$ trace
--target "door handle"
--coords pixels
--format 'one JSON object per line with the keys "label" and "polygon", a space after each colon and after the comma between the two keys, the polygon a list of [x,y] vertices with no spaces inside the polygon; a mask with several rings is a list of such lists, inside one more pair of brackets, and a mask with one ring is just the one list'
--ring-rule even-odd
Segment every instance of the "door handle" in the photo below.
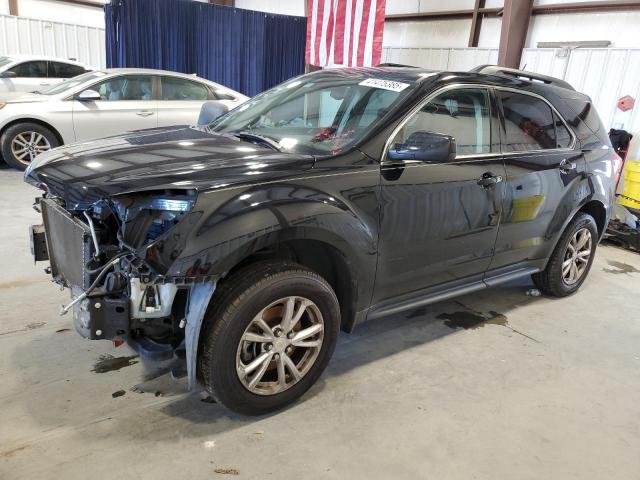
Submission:
{"label": "door handle", "polygon": [[484,188],[490,188],[503,181],[503,177],[499,175],[495,175],[490,172],[487,172],[482,175],[482,177],[476,181],[478,185]]}
{"label": "door handle", "polygon": [[153,115],[154,112],[150,110],[142,110],[137,112],[136,111],[136,115],[143,117],[147,117],[148,116]]}
{"label": "door handle", "polygon": [[50,86],[50,83],[43,82],[39,84],[41,85],[39,86]]}
{"label": "door handle", "polygon": [[563,159],[560,163],[558,167],[558,168],[562,174],[568,174],[573,171],[574,171],[578,168],[577,167],[576,163],[567,161],[567,159]]}

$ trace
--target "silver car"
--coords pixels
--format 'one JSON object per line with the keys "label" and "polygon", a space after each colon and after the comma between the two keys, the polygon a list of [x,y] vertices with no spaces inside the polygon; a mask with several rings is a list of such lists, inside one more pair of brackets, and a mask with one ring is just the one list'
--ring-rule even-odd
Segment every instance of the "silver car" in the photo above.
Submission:
{"label": "silver car", "polygon": [[196,124],[202,103],[211,100],[217,100],[231,109],[247,100],[246,96],[216,83],[195,76],[160,70],[140,69],[107,69],[87,73],[61,83],[42,92],[30,94],[0,93],[0,153],[4,161],[15,168],[24,169],[40,153],[62,144],[95,139],[135,130],[176,125]]}

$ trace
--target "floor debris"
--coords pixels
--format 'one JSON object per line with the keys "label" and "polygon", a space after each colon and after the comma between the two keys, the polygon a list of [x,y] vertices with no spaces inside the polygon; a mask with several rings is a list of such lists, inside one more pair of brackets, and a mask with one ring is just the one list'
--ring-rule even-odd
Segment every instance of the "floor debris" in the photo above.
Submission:
{"label": "floor debris", "polygon": [[535,289],[530,289],[526,291],[526,295],[529,296],[535,297],[539,297],[542,295],[541,290],[533,288]]}
{"label": "floor debris", "polygon": [[218,474],[231,475],[239,475],[239,471],[236,469],[224,469],[218,468],[213,471]]}
{"label": "floor debris", "polygon": [[119,390],[117,391],[112,393],[112,398],[115,398],[120,397],[125,395],[125,390]]}

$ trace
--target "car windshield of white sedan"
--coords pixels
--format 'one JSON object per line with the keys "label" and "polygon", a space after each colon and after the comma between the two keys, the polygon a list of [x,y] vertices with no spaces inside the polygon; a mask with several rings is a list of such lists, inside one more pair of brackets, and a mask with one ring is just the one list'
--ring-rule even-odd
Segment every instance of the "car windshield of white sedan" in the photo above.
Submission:
{"label": "car windshield of white sedan", "polygon": [[14,59],[10,57],[0,56],[0,68],[4,67],[14,62]]}
{"label": "car windshield of white sedan", "polygon": [[46,95],[55,95],[63,93],[71,89],[84,83],[89,82],[93,80],[98,80],[107,74],[103,72],[97,71],[95,72],[89,72],[72,78],[59,83],[49,88],[39,92],[40,93]]}
{"label": "car windshield of white sedan", "polygon": [[412,84],[375,78],[337,76],[329,78],[303,80],[295,79],[257,96],[248,102],[217,119],[207,128],[211,131],[255,138],[263,137],[283,150],[318,155],[333,155],[346,150],[360,140],[402,98],[411,90]]}

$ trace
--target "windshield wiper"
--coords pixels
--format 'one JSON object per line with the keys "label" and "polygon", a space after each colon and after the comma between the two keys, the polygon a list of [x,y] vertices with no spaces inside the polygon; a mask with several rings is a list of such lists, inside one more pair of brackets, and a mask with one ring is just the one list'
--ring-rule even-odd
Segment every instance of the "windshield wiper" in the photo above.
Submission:
{"label": "windshield wiper", "polygon": [[229,132],[234,136],[241,139],[252,140],[264,144],[273,149],[277,151],[282,152],[283,148],[274,140],[265,136],[249,131],[242,130],[244,131]]}

